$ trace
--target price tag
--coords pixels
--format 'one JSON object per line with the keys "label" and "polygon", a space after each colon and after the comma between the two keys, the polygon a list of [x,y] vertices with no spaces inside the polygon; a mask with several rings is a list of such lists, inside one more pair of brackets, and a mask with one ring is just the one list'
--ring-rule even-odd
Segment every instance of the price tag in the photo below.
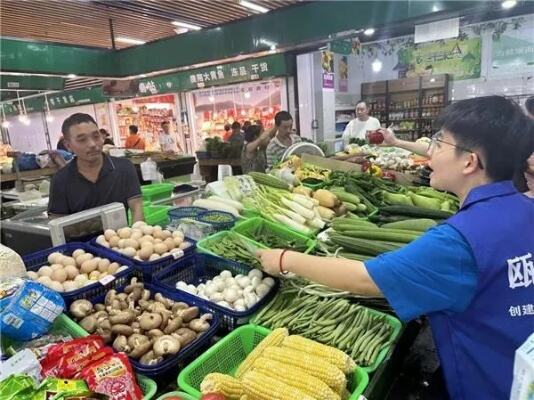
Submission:
{"label": "price tag", "polygon": [[107,275],[98,281],[105,286],[107,285],[116,279],[114,275]]}
{"label": "price tag", "polygon": [[172,252],[171,255],[172,255],[174,259],[176,259],[180,258],[184,256],[184,251],[182,250],[177,250],[179,251]]}

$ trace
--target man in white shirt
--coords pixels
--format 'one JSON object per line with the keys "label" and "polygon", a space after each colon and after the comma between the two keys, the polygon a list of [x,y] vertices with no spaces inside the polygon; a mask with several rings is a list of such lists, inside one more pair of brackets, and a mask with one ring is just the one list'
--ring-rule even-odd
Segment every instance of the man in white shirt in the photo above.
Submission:
{"label": "man in white shirt", "polygon": [[165,121],[161,123],[162,133],[161,131],[159,135],[159,141],[161,148],[162,152],[170,153],[169,152],[174,153],[178,151],[180,153],[184,153],[179,144],[171,134],[170,131],[170,125],[169,121]]}
{"label": "man in white shirt", "polygon": [[359,101],[356,105],[355,109],[357,118],[350,121],[347,125],[343,133],[342,137],[345,145],[349,144],[350,139],[366,139],[366,131],[373,131],[379,129],[381,126],[379,120],[373,117],[369,116],[368,111],[367,104],[363,101]]}

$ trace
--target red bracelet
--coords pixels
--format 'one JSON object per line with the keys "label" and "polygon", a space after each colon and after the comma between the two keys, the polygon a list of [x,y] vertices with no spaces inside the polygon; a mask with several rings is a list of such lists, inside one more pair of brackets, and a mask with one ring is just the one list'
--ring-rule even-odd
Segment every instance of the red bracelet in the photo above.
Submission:
{"label": "red bracelet", "polygon": [[279,266],[280,274],[285,275],[286,275],[290,272],[288,271],[283,269],[282,264],[283,257],[287,250],[289,249],[284,249],[281,254],[280,257],[279,262]]}

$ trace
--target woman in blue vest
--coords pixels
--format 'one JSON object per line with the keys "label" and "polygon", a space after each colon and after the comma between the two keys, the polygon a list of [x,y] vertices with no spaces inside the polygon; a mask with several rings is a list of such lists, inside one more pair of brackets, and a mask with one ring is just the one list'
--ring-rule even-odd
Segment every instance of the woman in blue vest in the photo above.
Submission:
{"label": "woman in blue vest", "polygon": [[274,275],[288,271],[331,287],[371,296],[384,296],[402,320],[409,320],[426,314],[429,318],[450,398],[456,400],[508,399],[511,389],[514,352],[534,330],[534,200],[517,190],[511,180],[525,170],[527,158],[534,150],[534,135],[533,122],[527,118],[517,104],[498,95],[460,101],[447,107],[438,118],[439,131],[434,136],[428,150],[432,171],[430,185],[437,189],[454,193],[461,199],[461,207],[458,213],[400,250],[383,254],[364,263],[345,259],[317,257],[277,249],[258,251],[265,271]]}

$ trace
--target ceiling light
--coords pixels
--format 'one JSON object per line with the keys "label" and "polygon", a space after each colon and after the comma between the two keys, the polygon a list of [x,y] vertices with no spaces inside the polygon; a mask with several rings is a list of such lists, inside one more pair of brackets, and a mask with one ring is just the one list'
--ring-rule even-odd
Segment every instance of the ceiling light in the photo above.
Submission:
{"label": "ceiling light", "polygon": [[436,4],[434,4],[432,8],[432,12],[438,12],[439,10],[439,6]]}
{"label": "ceiling light", "polygon": [[246,92],[244,95],[244,97],[248,99],[248,98],[252,97],[251,96],[250,92]]}
{"label": "ceiling light", "polygon": [[136,45],[141,45],[146,43],[146,41],[136,39],[132,38],[124,37],[120,36],[115,39],[118,42]]}
{"label": "ceiling light", "polygon": [[141,74],[140,73],[139,78],[145,78],[148,76],[145,74]]}
{"label": "ceiling light", "polygon": [[380,60],[376,59],[377,60],[373,61],[372,66],[373,72],[377,72],[381,71],[382,67],[382,62]]}
{"label": "ceiling light", "polygon": [[8,128],[10,126],[10,122],[6,120],[4,120],[1,125],[4,128]]}
{"label": "ceiling light", "polygon": [[215,100],[214,96],[210,96],[208,97],[209,101],[213,103]]}
{"label": "ceiling light", "polygon": [[241,0],[239,4],[245,7],[255,11],[263,13],[267,13],[269,10],[269,9],[251,2],[245,0]]}
{"label": "ceiling light", "polygon": [[202,27],[195,25],[194,25],[187,23],[176,21],[172,21],[172,23],[173,25],[189,29],[196,30],[201,30],[202,28]]}
{"label": "ceiling light", "polygon": [[431,78],[430,81],[432,83],[436,81],[436,79],[435,78]]}
{"label": "ceiling light", "polygon": [[50,114],[46,115],[46,118],[45,118],[47,122],[52,122],[54,121],[54,117]]}
{"label": "ceiling light", "polygon": [[364,33],[366,36],[370,36],[374,34],[375,33],[375,29],[373,28],[367,28],[364,32]]}
{"label": "ceiling light", "polygon": [[176,34],[178,35],[183,34],[189,31],[189,29],[183,27],[180,27],[173,29]]}
{"label": "ceiling light", "polygon": [[77,75],[75,74],[69,74],[68,73],[67,78],[72,79],[77,78]]}
{"label": "ceiling light", "polygon": [[504,0],[501,5],[503,9],[510,9],[514,7],[517,3],[517,1],[513,0]]}

